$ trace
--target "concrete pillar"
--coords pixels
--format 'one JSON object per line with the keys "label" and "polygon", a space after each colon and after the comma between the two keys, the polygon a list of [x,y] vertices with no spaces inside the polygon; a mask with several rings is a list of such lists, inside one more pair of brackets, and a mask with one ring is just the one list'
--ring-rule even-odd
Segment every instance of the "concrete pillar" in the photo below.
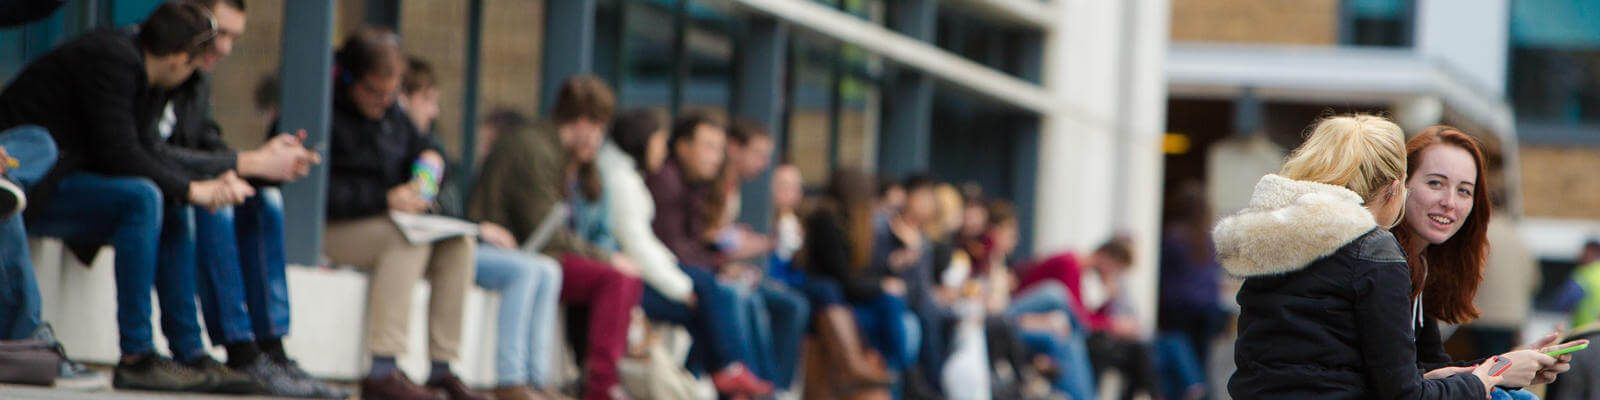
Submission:
{"label": "concrete pillar", "polygon": [[282,30],[280,82],[282,81],[280,131],[291,132],[300,129],[307,130],[307,146],[323,150],[323,163],[313,167],[307,177],[282,187],[286,236],[294,239],[285,242],[287,260],[290,264],[312,266],[321,265],[322,234],[324,228],[329,165],[331,154],[327,153],[332,110],[332,83],[331,79],[334,3],[318,0],[289,0],[284,5],[283,26],[295,28]]}
{"label": "concrete pillar", "polygon": [[[763,125],[772,136],[774,148],[771,164],[775,166],[787,142],[784,130],[782,126],[784,73],[787,58],[788,28],[786,23],[762,16],[748,21],[745,35],[737,40],[739,49],[736,53],[740,59],[734,64],[740,67],[737,79],[733,114],[755,121]],[[740,221],[758,232],[769,232],[771,223],[771,170],[767,169],[760,176],[741,186],[741,200]]]}
{"label": "concrete pillar", "polygon": [[569,77],[593,72],[593,55],[595,43],[597,0],[562,0],[545,2],[545,14],[544,51],[542,57],[543,74],[540,86],[540,108],[546,112],[552,111],[555,96],[562,82]]}
{"label": "concrete pillar", "polygon": [[[877,161],[880,174],[897,179],[909,174],[927,170],[931,156],[931,124],[933,91],[932,79],[927,74],[901,67],[891,78],[886,91],[886,113],[883,128],[880,132]],[[937,0],[893,0],[897,10],[889,24],[891,29],[909,37],[927,42],[933,42],[937,17]]]}

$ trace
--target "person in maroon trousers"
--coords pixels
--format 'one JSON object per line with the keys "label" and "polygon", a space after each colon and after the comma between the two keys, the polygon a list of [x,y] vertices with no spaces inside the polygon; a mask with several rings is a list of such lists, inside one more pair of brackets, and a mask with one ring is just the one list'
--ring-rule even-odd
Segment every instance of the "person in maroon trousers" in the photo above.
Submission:
{"label": "person in maroon trousers", "polygon": [[[468,203],[468,216],[470,220],[491,222],[506,228],[525,249],[531,244],[539,251],[560,261],[564,273],[560,298],[564,305],[588,305],[589,314],[583,398],[587,400],[621,399],[626,397],[619,383],[617,363],[624,353],[632,308],[638,305],[642,289],[634,263],[623,254],[610,252],[585,240],[571,229],[571,213],[551,212],[557,209],[571,210],[567,202],[569,191],[598,184],[591,175],[578,174],[578,167],[594,159],[615,108],[614,94],[607,84],[591,75],[569,78],[559,90],[553,117],[516,132],[503,132],[496,147],[488,153]],[[563,218],[548,235],[535,235],[549,217]],[[545,243],[529,243],[534,238]]]}

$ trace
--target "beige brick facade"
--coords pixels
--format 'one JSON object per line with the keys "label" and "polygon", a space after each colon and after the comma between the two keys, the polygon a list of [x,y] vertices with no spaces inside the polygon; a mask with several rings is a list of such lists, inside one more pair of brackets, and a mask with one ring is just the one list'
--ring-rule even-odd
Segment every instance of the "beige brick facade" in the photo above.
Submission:
{"label": "beige brick facade", "polygon": [[1172,0],[1171,40],[1175,41],[1265,43],[1315,45],[1335,45],[1338,40],[1339,0]]}
{"label": "beige brick facade", "polygon": [[[537,110],[540,66],[539,57],[542,47],[543,2],[535,0],[485,0],[479,100],[479,112],[486,113],[496,106],[509,107],[534,116]],[[272,121],[255,108],[253,98],[255,88],[262,78],[276,73],[279,67],[283,0],[251,0],[249,4],[246,33],[236,45],[234,54],[221,62],[213,73],[214,112],[228,142],[236,148],[254,148],[260,143]],[[441,91],[441,113],[436,132],[452,158],[458,157],[461,146],[461,115],[467,15],[466,1],[407,1],[402,3],[400,30],[406,53],[420,57],[433,65]],[[341,1],[336,9],[334,46],[338,46],[346,32],[361,24],[365,14],[360,1]]]}
{"label": "beige brick facade", "polygon": [[1564,147],[1526,146],[1520,149],[1524,211],[1529,217],[1566,218],[1600,220],[1600,178],[1595,177],[1600,168],[1600,147]]}

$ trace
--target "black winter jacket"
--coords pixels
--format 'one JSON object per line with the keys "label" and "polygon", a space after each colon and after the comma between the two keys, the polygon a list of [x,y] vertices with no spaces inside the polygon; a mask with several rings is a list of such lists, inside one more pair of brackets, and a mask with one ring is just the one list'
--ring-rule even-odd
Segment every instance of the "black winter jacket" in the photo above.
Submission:
{"label": "black winter jacket", "polygon": [[388,190],[412,180],[412,163],[426,150],[443,151],[435,141],[420,132],[397,104],[390,106],[381,118],[373,120],[360,113],[346,94],[348,88],[340,83],[335,89],[333,123],[330,131],[328,204],[326,217],[331,221],[347,220],[386,214]]}
{"label": "black winter jacket", "polygon": [[173,108],[176,119],[171,136],[156,150],[194,175],[209,179],[237,167],[237,152],[229,147],[223,139],[219,124],[213,119],[209,82],[205,74],[197,73],[173,92],[169,104]]}
{"label": "black winter jacket", "polygon": [[1417,360],[1416,318],[1410,297],[1410,275],[1403,251],[1390,233],[1378,227],[1358,196],[1344,188],[1268,175],[1257,184],[1249,208],[1220,222],[1214,233],[1220,262],[1231,274],[1247,278],[1237,298],[1241,311],[1235,357],[1238,369],[1227,385],[1231,396],[1238,399],[1482,399],[1487,397],[1483,383],[1469,372],[1437,380],[1424,379]]}
{"label": "black winter jacket", "polygon": [[884,294],[880,283],[883,278],[889,276],[889,272],[868,266],[855,266],[851,259],[855,246],[870,246],[872,243],[852,243],[847,233],[845,216],[835,210],[836,207],[821,207],[806,218],[804,247],[799,258],[804,264],[806,273],[832,279],[840,283],[847,301],[854,303],[869,302]]}
{"label": "black winter jacket", "polygon": [[144,56],[130,31],[123,29],[102,29],[75,38],[29,64],[0,94],[0,131],[24,124],[39,125],[48,130],[59,150],[59,159],[55,167],[28,195],[36,203],[44,203],[62,177],[75,172],[90,172],[108,175],[151,178],[169,200],[182,201],[187,199],[189,182],[197,179],[157,153],[156,147],[161,140],[154,126],[170,92],[151,87],[145,71]]}

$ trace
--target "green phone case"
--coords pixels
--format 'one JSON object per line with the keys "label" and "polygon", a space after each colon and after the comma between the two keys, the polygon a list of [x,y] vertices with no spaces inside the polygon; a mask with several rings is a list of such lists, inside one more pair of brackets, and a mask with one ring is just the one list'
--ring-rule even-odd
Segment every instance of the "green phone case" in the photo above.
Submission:
{"label": "green phone case", "polygon": [[1586,349],[1588,346],[1587,342],[1579,345],[1546,353],[1549,356],[1554,357]]}

